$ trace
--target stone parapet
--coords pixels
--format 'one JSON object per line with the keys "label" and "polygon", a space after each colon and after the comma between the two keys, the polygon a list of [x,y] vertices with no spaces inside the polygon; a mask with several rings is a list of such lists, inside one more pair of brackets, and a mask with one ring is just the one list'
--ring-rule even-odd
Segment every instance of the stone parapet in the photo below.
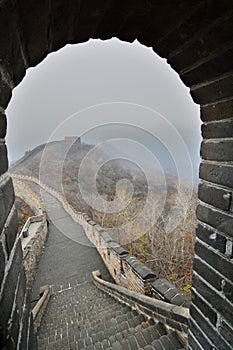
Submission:
{"label": "stone parapet", "polygon": [[188,328],[190,317],[189,313],[189,309],[181,306],[176,306],[141,294],[134,291],[129,290],[121,286],[116,285],[101,279],[100,271],[97,270],[92,273],[95,285],[100,289],[107,293],[116,299],[137,310],[145,315],[149,318],[151,318],[162,323],[169,329],[174,330],[179,333],[180,337],[184,339],[184,344],[187,337]]}
{"label": "stone parapet", "polygon": [[[187,307],[188,305],[181,293],[172,286],[172,288],[176,293],[177,298],[167,298],[161,289],[159,294],[158,294],[155,287],[153,287],[153,283],[156,279],[156,274],[150,269],[134,257],[129,255],[127,251],[122,248],[106,231],[98,225],[85,213],[77,212],[66,200],[62,195],[50,187],[40,182],[37,178],[16,174],[12,174],[13,179],[24,180],[30,181],[35,183],[60,201],[67,213],[77,222],[82,226],[87,237],[96,248],[101,256],[112,277],[116,283],[129,289],[146,295],[165,300],[169,303],[173,303],[177,305],[178,300],[182,300],[182,304]],[[167,280],[166,281],[166,285],[171,285]]]}

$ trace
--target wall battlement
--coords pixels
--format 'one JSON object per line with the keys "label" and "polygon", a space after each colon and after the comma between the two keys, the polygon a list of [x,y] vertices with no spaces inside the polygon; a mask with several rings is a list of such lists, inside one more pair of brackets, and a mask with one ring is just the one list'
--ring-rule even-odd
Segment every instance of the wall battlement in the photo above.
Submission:
{"label": "wall battlement", "polygon": [[[83,227],[85,233],[90,242],[95,246],[114,280],[117,284],[132,291],[155,298],[163,302],[165,301],[164,308],[162,303],[158,309],[153,315],[154,318],[171,328],[182,333],[182,335],[187,337],[188,325],[188,315],[181,323],[175,319],[175,313],[172,321],[172,306],[169,312],[169,317],[164,317],[163,313],[166,313],[166,302],[180,308],[180,314],[189,315],[185,310],[189,305],[180,291],[179,291],[165,279],[157,279],[154,272],[139,261],[134,257],[129,255],[127,251],[122,248],[118,243],[113,240],[111,236],[98,225],[85,213],[76,211],[66,200],[62,195],[50,187],[40,182],[37,178],[15,174],[12,174],[13,179],[19,179],[33,182],[37,184],[43,189],[59,200],[63,207],[70,216]],[[99,287],[104,289],[103,284]],[[149,305],[147,313],[150,309]],[[161,310],[162,314],[158,314]],[[168,296],[168,291],[170,296]]]}

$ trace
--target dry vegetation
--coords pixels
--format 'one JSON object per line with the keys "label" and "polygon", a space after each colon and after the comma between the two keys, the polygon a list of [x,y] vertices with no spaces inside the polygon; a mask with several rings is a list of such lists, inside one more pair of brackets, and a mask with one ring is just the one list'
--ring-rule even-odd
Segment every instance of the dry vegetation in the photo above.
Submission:
{"label": "dry vegetation", "polygon": [[[167,191],[166,200],[163,211],[156,222],[151,224],[147,230],[137,226],[124,228],[124,237],[117,234],[117,228],[134,220],[144,207],[147,196],[147,181],[143,173],[134,170],[132,166],[117,160],[106,163],[99,171],[96,179],[97,189],[103,201],[103,210],[99,211],[94,209],[84,201],[80,192],[78,182],[78,172],[83,157],[91,150],[92,146],[73,144],[69,151],[63,164],[62,177],[62,189],[59,182],[59,177],[55,170],[59,152],[65,146],[64,141],[52,144],[44,162],[46,166],[46,177],[42,180],[57,190],[62,191],[71,205],[79,211],[86,212],[100,225],[112,234],[111,228],[116,228],[114,238],[128,250],[130,254],[135,256],[153,269],[159,278],[166,278],[179,288],[189,292],[189,286],[191,285],[192,265],[196,221],[195,212],[197,197],[194,191],[190,202],[185,190],[179,192],[179,201],[184,213],[178,226],[170,233],[165,232],[169,217],[169,212],[176,204],[178,190],[176,178],[170,175],[166,175],[167,185]],[[122,179],[127,179],[133,184],[134,192],[130,202],[125,208],[114,214],[108,214],[108,203],[113,202],[117,194],[122,200],[123,204],[128,193],[116,193],[116,183]],[[17,166],[17,171],[29,175],[38,176],[41,156],[43,149],[40,145],[39,152],[34,152],[33,157],[29,157],[21,165]],[[158,210],[157,206],[163,196],[162,187],[154,176],[155,187],[153,204],[146,213],[146,221],[150,223]],[[84,178],[87,184],[89,180],[89,172],[87,168]],[[95,165],[90,163],[90,167]],[[89,193],[90,198],[93,193]]]}
{"label": "dry vegetation", "polygon": [[28,218],[35,215],[35,214],[32,210],[21,198],[17,197],[16,197],[15,201],[16,211],[17,209],[18,221],[18,232],[22,232],[21,231],[24,225]]}

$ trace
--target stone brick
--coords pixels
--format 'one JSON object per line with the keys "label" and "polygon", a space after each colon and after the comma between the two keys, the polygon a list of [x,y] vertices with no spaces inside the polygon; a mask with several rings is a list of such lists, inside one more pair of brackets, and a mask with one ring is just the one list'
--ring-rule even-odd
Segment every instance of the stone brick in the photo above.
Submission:
{"label": "stone brick", "polygon": [[202,163],[200,166],[200,177],[205,180],[218,184],[232,188],[233,188],[233,167],[230,165],[221,165],[209,163]]}
{"label": "stone brick", "polygon": [[0,287],[3,279],[5,268],[5,263],[6,259],[4,251],[2,244],[1,240],[0,243]]}
{"label": "stone brick", "polygon": [[15,344],[13,339],[8,337],[5,344],[3,345],[5,345],[2,350],[15,350]]}
{"label": "stone brick", "polygon": [[0,175],[4,173],[8,170],[8,163],[7,152],[7,148],[5,144],[1,143],[0,144],[0,160],[1,158],[0,167]]}
{"label": "stone brick", "polygon": [[233,140],[228,140],[224,141],[206,141],[202,142],[201,149],[201,157],[206,160],[221,161],[232,161],[233,159]]}
{"label": "stone brick", "polygon": [[14,344],[17,344],[19,334],[20,326],[20,315],[17,311],[16,309],[15,309],[12,316],[11,317],[10,322],[8,322],[7,338],[8,338],[12,339]]}
{"label": "stone brick", "polygon": [[232,197],[232,193],[230,191],[224,190],[225,189],[215,187],[205,183],[200,183],[199,185],[198,196],[200,200],[204,202],[219,208],[223,210],[227,211],[230,209]]}
{"label": "stone brick", "polygon": [[[104,40],[109,39],[115,36],[120,31],[121,27],[126,21],[128,17],[133,10],[133,7],[129,8],[127,5],[125,8],[119,2],[119,6],[111,7],[107,10],[105,14],[102,18],[97,28],[95,28],[94,33],[94,38],[96,38]],[[84,31],[82,37],[84,38]]]}
{"label": "stone brick", "polygon": [[22,309],[24,301],[24,299],[26,292],[26,276],[25,271],[23,265],[21,268],[20,275],[17,288],[16,304],[16,308],[17,308],[19,314],[21,315],[22,313]]}
{"label": "stone brick", "polygon": [[220,78],[208,84],[204,84],[200,86],[196,86],[192,88],[190,92],[194,102],[201,104],[205,104],[209,103],[214,102],[217,100],[229,97],[233,96],[232,95],[233,75],[231,72],[231,74]]}
{"label": "stone brick", "polygon": [[2,75],[1,70],[0,71],[0,106],[5,109],[7,106],[12,96],[12,88],[7,83],[4,79]]}
{"label": "stone brick", "polygon": [[39,349],[37,347],[37,338],[35,334],[34,335],[34,331],[33,327],[34,329],[33,317],[31,313],[30,318],[30,325],[29,334],[28,345],[28,349],[33,350],[35,350]]}
{"label": "stone brick", "polygon": [[49,26],[49,21],[51,18],[51,11],[49,3],[47,0],[43,0],[39,1],[33,0],[29,2],[26,0],[21,0],[17,5],[17,9],[18,25],[22,30],[22,34],[23,42],[25,46],[25,52],[27,52],[27,59],[29,66],[34,66],[43,60],[49,52],[50,41],[50,37],[51,33]]}
{"label": "stone brick", "polygon": [[[232,60],[233,48],[229,48],[229,49],[212,58],[212,60],[209,56],[209,60],[198,66],[194,68],[189,71],[179,74],[181,79],[185,84],[185,85],[190,86],[198,84],[212,80],[226,73],[232,69]],[[224,118],[219,118],[222,119]]]}
{"label": "stone brick", "polygon": [[146,20],[147,22],[148,20],[148,11],[145,9],[135,9],[135,10],[131,12],[127,18],[127,19],[123,26],[120,30],[117,36],[120,40],[126,41],[131,43],[132,42],[143,32]]}
{"label": "stone brick", "polygon": [[221,120],[223,119],[232,118],[233,106],[233,99],[232,99],[225,101],[220,101],[220,102],[201,107],[201,118],[204,122]]}
{"label": "stone brick", "polygon": [[224,233],[230,237],[233,237],[232,227],[233,223],[233,216],[224,213],[214,209],[212,209],[203,205],[198,205],[196,213],[197,213],[197,218],[201,221],[208,224],[218,230]]}
{"label": "stone brick", "polygon": [[[203,38],[203,37],[207,31],[207,34],[215,20],[231,10],[231,6],[228,1],[224,0],[223,2],[214,4],[217,6],[212,6],[210,11],[208,3],[198,1],[190,4],[186,2],[186,3],[181,6],[187,6],[186,9],[190,5],[187,16],[183,19],[179,25],[174,26],[174,22],[166,23],[171,25],[169,32],[165,35],[163,34],[158,38],[159,42],[157,45],[158,47],[158,53],[164,57],[167,57],[170,53],[174,54],[173,51],[184,52],[190,51],[190,46],[187,45],[189,41],[191,45],[194,39],[198,37],[201,44],[205,42],[208,40],[208,43],[205,47],[205,52],[209,53],[208,47],[209,41],[209,34],[207,38]],[[168,20],[167,16],[165,14],[165,20]],[[201,17],[203,20],[199,21]],[[181,3],[176,7],[178,8]],[[187,47],[187,50],[184,49]]]}
{"label": "stone brick", "polygon": [[[62,4],[56,1],[51,3],[51,14],[52,14],[50,23],[51,33],[51,49],[55,51],[60,48],[67,44],[67,41],[71,41],[73,38],[73,26],[74,21],[78,14],[76,13],[79,9],[79,5],[77,0],[68,0],[66,6],[62,6]],[[64,21],[63,31],[60,30],[60,26],[61,20]]]}
{"label": "stone brick", "polygon": [[[191,350],[199,350],[200,348],[199,344],[201,344],[203,349],[208,350],[213,350],[213,346],[211,342],[208,338],[209,337],[205,337],[202,331],[202,327],[200,328],[199,329],[195,323],[194,323],[192,319],[190,321],[190,327],[192,334],[189,334],[188,342]],[[198,340],[198,344],[197,342]]]}
{"label": "stone brick", "polygon": [[29,290],[27,290],[27,292],[25,295],[25,308],[23,309],[23,313],[20,321],[21,327],[21,332],[18,344],[18,348],[21,349],[27,349],[28,340],[28,326],[30,327],[29,323],[30,319],[30,297]]}
{"label": "stone brick", "polygon": [[[185,48],[182,50],[178,50],[173,53],[171,60],[177,71],[184,70],[190,67],[196,66],[209,56],[215,54],[216,48],[221,49],[224,51],[224,47],[228,44],[232,42],[233,22],[233,18],[230,16],[223,19],[225,20],[220,21],[213,26],[205,28],[205,30],[197,35],[194,36],[193,40],[186,42]],[[214,37],[214,40],[209,40],[210,36]]]}
{"label": "stone brick", "polygon": [[13,183],[11,178],[9,178],[9,179],[6,183],[1,189],[3,192],[4,197],[6,205],[7,211],[9,213],[14,203],[15,199],[15,195],[14,190]]}
{"label": "stone brick", "polygon": [[143,280],[155,278],[156,276],[154,272],[149,268],[140,262],[135,258],[131,256],[127,256],[125,259],[125,261],[140,275]]}
{"label": "stone brick", "polygon": [[228,343],[232,345],[233,343],[233,328],[231,327],[222,319],[220,325],[219,330],[221,335],[225,338]]}
{"label": "stone brick", "polygon": [[17,25],[17,21],[16,12],[14,8],[14,1],[5,1],[1,3],[0,22],[0,31],[2,34],[0,40],[1,64],[5,67],[5,71],[9,74],[9,80],[13,81],[15,86],[21,81],[24,76],[26,72],[24,60],[22,53],[20,42],[19,33]]}
{"label": "stone brick", "polygon": [[[7,122],[6,116],[5,114],[0,112],[0,139],[3,138],[5,138],[6,134]],[[1,94],[1,82],[0,84],[0,96]],[[0,104],[1,106],[1,102],[0,100]]]}
{"label": "stone brick", "polygon": [[193,284],[194,288],[198,291],[198,293],[202,295],[202,297],[208,301],[208,303],[212,305],[213,309],[218,311],[218,313],[224,317],[227,321],[231,323],[232,321],[232,317],[233,309],[232,304],[226,301],[226,300],[222,294],[222,298],[218,292],[211,288],[199,278],[197,274],[193,274]]}
{"label": "stone brick", "polygon": [[212,306],[210,306],[198,296],[194,290],[192,290],[192,303],[198,308],[199,308],[204,315],[204,316],[208,318],[211,323],[215,326],[216,326],[217,319],[217,315],[216,311],[213,310]]}
{"label": "stone brick", "polygon": [[226,242],[227,242],[226,238],[217,231],[206,226],[206,225],[199,223],[196,230],[196,234],[198,238],[199,238],[204,242],[210,245],[217,250],[222,253],[225,253],[226,249]]}
{"label": "stone brick", "polygon": [[233,120],[225,120],[223,121],[222,121],[214,123],[207,123],[202,125],[202,134],[204,139],[219,138],[232,138],[233,132]]}
{"label": "stone brick", "polygon": [[198,241],[197,241],[195,245],[195,250],[197,255],[218,271],[224,276],[226,276],[229,280],[233,280],[233,273],[231,261],[226,259],[221,256],[216,252],[208,248],[202,244]]}
{"label": "stone brick", "polygon": [[173,304],[179,305],[183,305],[185,301],[184,297],[181,293],[181,292],[176,289],[174,285],[173,285],[165,279],[157,279],[156,281],[152,283],[153,292],[156,293],[160,293],[158,294],[163,296],[163,300],[167,301]]}
{"label": "stone brick", "polygon": [[152,287],[156,290],[163,295],[167,293],[169,290],[174,289],[175,289],[175,287],[169,283],[166,279],[157,279],[154,283],[153,281]]}
{"label": "stone brick", "polygon": [[203,261],[197,258],[194,258],[193,265],[193,269],[198,272],[198,274],[211,284],[214,288],[220,291],[221,291],[222,286],[221,285],[222,279],[220,275],[214,270],[209,268]]}
{"label": "stone brick", "polygon": [[9,255],[14,244],[15,240],[18,230],[18,221],[17,212],[18,211],[14,210],[13,214],[7,225],[4,229],[4,233],[6,238],[6,243],[7,251],[8,255]]}
{"label": "stone brick", "polygon": [[172,298],[170,302],[173,304],[180,306],[184,304],[185,300],[183,294],[182,296],[180,292],[179,294],[177,294]]}
{"label": "stone brick", "polygon": [[190,311],[191,316],[199,326],[204,332],[207,337],[212,341],[218,350],[231,350],[231,347],[225,342],[223,338],[217,331],[217,329],[210,325],[204,318],[196,307],[193,306]]}
{"label": "stone brick", "polygon": [[0,233],[2,230],[4,225],[7,218],[7,214],[6,211],[4,198],[2,190],[0,188]]}
{"label": "stone brick", "polygon": [[[110,35],[110,31],[112,27],[115,28],[119,20],[121,24],[123,23],[122,16],[119,16],[123,13],[120,9],[120,5],[113,9],[109,1],[98,0],[93,6],[92,2],[87,1],[80,6],[81,7],[74,6],[74,12],[75,18],[79,18],[78,19],[73,26],[72,30],[73,34],[73,38],[72,42],[83,42],[90,39],[90,37],[95,38],[100,38],[104,35]],[[115,17],[115,23],[111,23],[111,26],[109,26],[112,13],[116,8]],[[106,21],[108,26],[109,31],[108,33],[102,28],[106,25]],[[104,16],[107,11],[108,15]]]}
{"label": "stone brick", "polygon": [[223,291],[227,299],[232,303],[233,303],[233,283],[232,283],[225,281],[224,280],[223,286],[224,284],[223,289]]}
{"label": "stone brick", "polygon": [[[172,299],[177,295],[177,291],[175,287],[173,285],[173,288],[168,290],[165,294],[165,296],[166,300],[171,302],[172,304],[173,302]],[[182,301],[180,305],[184,302],[183,298]],[[176,304],[178,303],[173,303],[175,304]]]}
{"label": "stone brick", "polygon": [[[147,46],[153,46],[153,48],[160,56],[167,57],[169,53],[175,49],[178,49],[176,44],[174,48],[174,39],[173,34],[177,38],[178,44],[182,42],[182,39],[179,32],[175,32],[175,28],[177,29],[181,24],[189,18],[191,13],[193,14],[194,10],[198,8],[199,1],[180,2],[178,6],[175,6],[171,3],[167,3],[166,6],[162,6],[165,4],[161,1],[157,1],[153,3],[153,8],[147,10],[150,14],[149,19],[151,23],[148,23],[148,15],[144,25],[144,27],[138,36],[138,40],[142,43]],[[182,29],[187,28],[187,23]],[[153,33],[153,38],[151,34],[151,33]]]}
{"label": "stone brick", "polygon": [[0,322],[0,329],[2,330],[3,338],[4,339],[6,339],[7,329],[7,323],[10,317],[13,303],[15,297],[15,293],[18,280],[18,277],[20,270],[22,262],[22,251],[20,242],[18,241],[17,245],[16,245],[13,258],[5,281],[3,290],[0,302],[1,315]]}
{"label": "stone brick", "polygon": [[13,185],[11,179],[8,180],[8,181],[1,186],[0,184],[0,232],[1,232],[9,214],[14,203],[15,198]]}

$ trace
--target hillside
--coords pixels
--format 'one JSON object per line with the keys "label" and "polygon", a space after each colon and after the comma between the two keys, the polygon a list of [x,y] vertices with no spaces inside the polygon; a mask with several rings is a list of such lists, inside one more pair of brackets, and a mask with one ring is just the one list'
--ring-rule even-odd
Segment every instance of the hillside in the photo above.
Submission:
{"label": "hillside", "polygon": [[[158,276],[167,278],[179,287],[188,289],[191,282],[191,276],[194,236],[196,222],[195,215],[196,195],[193,191],[191,203],[187,199],[184,191],[179,199],[184,214],[178,225],[169,234],[166,229],[169,219],[170,212],[176,205],[178,191],[176,177],[165,173],[166,183],[165,190],[160,177],[154,174],[153,178],[152,199],[149,206],[145,212],[143,211],[148,198],[151,194],[148,190],[148,180],[142,170],[130,162],[124,159],[116,159],[105,162],[103,166],[99,168],[94,179],[102,209],[95,208],[93,193],[91,185],[93,181],[91,174],[98,164],[107,157],[101,152],[89,159],[87,166],[80,170],[85,158],[93,149],[94,145],[81,144],[78,140],[73,143],[69,140],[62,140],[39,146],[27,153],[24,157],[11,167],[12,172],[36,177],[56,190],[61,192],[75,209],[89,214],[93,220],[103,227],[122,245],[132,254],[136,256],[154,270]],[[117,185],[124,179],[128,179],[133,187],[132,198],[128,197],[130,191],[121,188]],[[108,211],[118,197],[119,201],[114,212]],[[84,185],[84,192],[80,193],[79,172]],[[159,217],[153,220],[162,207]],[[144,217],[139,218],[142,212]],[[89,205],[85,199],[90,200]]]}

